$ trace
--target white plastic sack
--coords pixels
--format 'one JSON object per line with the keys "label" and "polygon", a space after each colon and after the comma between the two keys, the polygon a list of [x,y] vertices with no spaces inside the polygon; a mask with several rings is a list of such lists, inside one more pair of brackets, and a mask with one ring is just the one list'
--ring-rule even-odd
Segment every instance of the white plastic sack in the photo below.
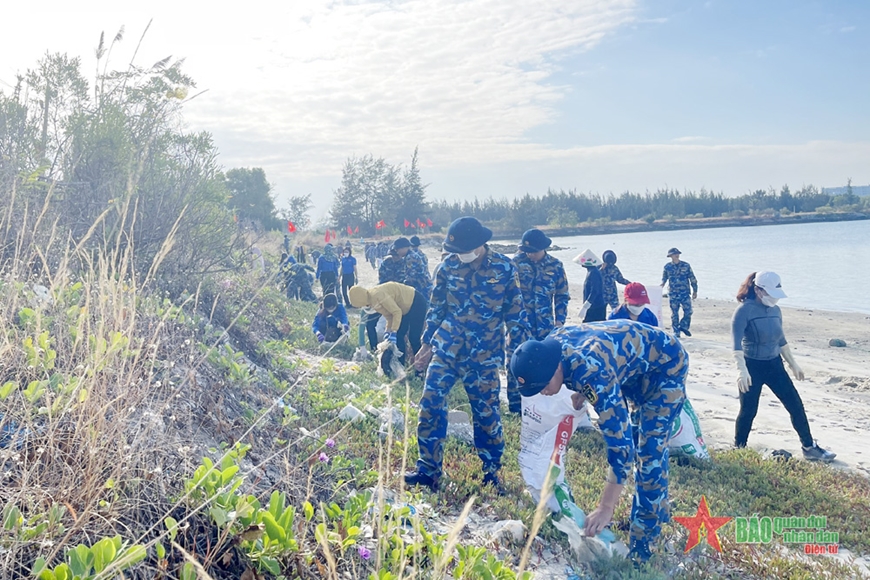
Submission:
{"label": "white plastic sack", "polygon": [[703,459],[710,459],[709,453],[705,444],[697,416],[688,398],[684,403],[680,414],[674,423],[671,432],[669,446],[672,454],[680,454],[692,456]]}
{"label": "white plastic sack", "polygon": [[669,328],[669,326],[664,323],[662,307],[662,288],[656,283],[649,285],[645,285],[650,303],[647,307],[657,318],[659,328]]}
{"label": "white plastic sack", "polygon": [[571,436],[575,430],[581,427],[592,428],[586,404],[579,410],[573,408],[572,391],[564,387],[554,396],[539,395],[522,398],[522,426],[520,440],[519,466],[528,489],[536,501],[540,501],[541,492],[552,464],[556,469],[551,477],[550,485],[563,488],[563,494],[557,494],[549,498],[547,505],[553,511],[557,512],[562,509],[556,495],[570,496],[570,490],[564,482],[564,457]]}
{"label": "white plastic sack", "polygon": [[384,340],[386,333],[386,318],[382,315],[378,319],[376,327],[377,335],[377,340],[379,344]]}

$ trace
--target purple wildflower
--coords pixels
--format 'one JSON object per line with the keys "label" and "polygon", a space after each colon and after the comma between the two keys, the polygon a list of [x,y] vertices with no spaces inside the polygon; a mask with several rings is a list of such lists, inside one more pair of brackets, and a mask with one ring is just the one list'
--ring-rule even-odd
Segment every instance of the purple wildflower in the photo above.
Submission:
{"label": "purple wildflower", "polygon": [[367,547],[363,546],[359,546],[358,548],[358,552],[360,557],[365,560],[369,560],[371,556],[371,552]]}
{"label": "purple wildflower", "polygon": [[327,454],[323,452],[321,452],[318,458],[320,462],[328,462],[329,460],[329,458]]}
{"label": "purple wildflower", "polygon": [[335,443],[334,439],[330,438],[329,438],[325,441],[325,445],[329,448],[333,448],[335,447]]}

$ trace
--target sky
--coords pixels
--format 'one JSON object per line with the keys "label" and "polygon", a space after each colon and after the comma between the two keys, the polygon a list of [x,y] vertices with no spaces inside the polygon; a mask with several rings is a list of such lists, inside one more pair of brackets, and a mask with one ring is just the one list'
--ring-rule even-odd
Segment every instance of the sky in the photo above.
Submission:
{"label": "sky", "polygon": [[826,0],[383,0],[294,0],[285,4],[256,0],[233,6],[213,2],[153,0],[136,4],[101,0],[43,1],[37,16],[25,2],[5,9],[0,42],[0,91],[8,92],[17,77],[48,51],[82,57],[83,72],[93,79],[95,47],[103,30],[110,39],[123,25],[125,38],[112,49],[110,66],[126,67],[147,27],[136,61],[145,67],[169,55],[184,59],[184,71],[196,80],[200,93],[185,106],[184,121],[188,129],[213,133],[223,167],[263,167],[276,192],[278,206],[291,195],[313,194],[316,220],[325,215],[347,158],[371,154],[407,166],[415,147],[430,200],[543,195],[550,188],[607,194],[663,188],[715,190],[732,196],[767,187],[832,186],[870,183],[870,2]]}

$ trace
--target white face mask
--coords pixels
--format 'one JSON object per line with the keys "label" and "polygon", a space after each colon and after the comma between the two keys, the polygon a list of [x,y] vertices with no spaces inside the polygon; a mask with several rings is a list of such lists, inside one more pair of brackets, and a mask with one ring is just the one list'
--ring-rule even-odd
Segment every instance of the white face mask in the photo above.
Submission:
{"label": "white face mask", "polygon": [[470,263],[474,261],[478,256],[475,250],[467,253],[461,254],[456,254],[462,263]]}
{"label": "white face mask", "polygon": [[776,305],[778,301],[779,300],[768,295],[764,295],[761,299],[762,304],[768,307],[772,307]]}
{"label": "white face mask", "polygon": [[645,309],[645,305],[634,305],[628,304],[627,307],[630,312],[635,315],[640,315],[643,310]]}

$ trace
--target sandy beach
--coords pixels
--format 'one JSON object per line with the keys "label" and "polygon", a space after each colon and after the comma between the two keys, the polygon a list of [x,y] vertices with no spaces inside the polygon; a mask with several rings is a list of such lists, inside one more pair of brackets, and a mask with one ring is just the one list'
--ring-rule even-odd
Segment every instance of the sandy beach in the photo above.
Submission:
{"label": "sandy beach", "polygon": [[[864,314],[789,308],[786,299],[781,302],[786,337],[798,362],[806,374],[806,380],[795,383],[804,402],[814,437],[820,445],[838,454],[833,466],[849,469],[870,477],[870,440],[861,435],[870,431],[870,315]],[[733,442],[735,418],[739,408],[736,366],[731,355],[730,320],[738,302],[700,299],[695,301],[691,337],[681,339],[690,354],[690,370],[687,391],[699,418],[707,445],[713,448],[728,448]],[[749,446],[763,452],[783,448],[800,458],[800,443],[786,411],[769,389],[765,388],[749,440]],[[572,284],[568,323],[577,325],[582,293],[582,286]],[[368,286],[377,284],[377,274],[356,251],[361,283]],[[426,249],[431,270],[438,263],[441,254],[434,248]],[[840,338],[848,344],[844,349],[828,345],[831,338]],[[670,313],[665,299],[664,312],[665,324],[669,327]],[[565,268],[578,268],[575,264],[567,263]]]}

